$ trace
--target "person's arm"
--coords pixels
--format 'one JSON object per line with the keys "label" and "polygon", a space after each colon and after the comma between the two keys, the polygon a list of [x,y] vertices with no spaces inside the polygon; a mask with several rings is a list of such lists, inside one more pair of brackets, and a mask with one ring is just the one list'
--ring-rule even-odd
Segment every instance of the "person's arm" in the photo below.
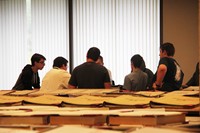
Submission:
{"label": "person's arm", "polygon": [[68,89],[74,89],[78,87],[78,85],[76,81],[76,75],[75,77],[76,73],[76,69],[75,71],[74,69],[70,77],[68,84]]}
{"label": "person's arm", "polygon": [[167,71],[167,69],[166,65],[162,64],[160,65],[159,66],[157,72],[157,76],[156,80],[153,84],[153,88],[155,89],[163,87],[162,86],[163,82],[162,82],[164,78]]}
{"label": "person's arm", "polygon": [[74,89],[78,87],[76,86],[75,86],[68,84],[68,89]]}
{"label": "person's arm", "polygon": [[124,80],[123,89],[128,90],[130,91],[131,89],[131,81],[128,76],[125,76]]}
{"label": "person's arm", "polygon": [[36,80],[38,81],[34,84],[33,85],[33,89],[40,89],[40,78],[38,72],[37,72],[36,76],[37,76]]}
{"label": "person's arm", "polygon": [[22,74],[22,80],[21,78],[23,85],[24,83],[24,89],[27,90],[32,90],[32,72],[30,71],[23,71]]}
{"label": "person's arm", "polygon": [[109,89],[111,88],[111,83],[109,82],[105,82],[104,84],[104,88]]}
{"label": "person's arm", "polygon": [[186,84],[187,88],[189,86],[198,86],[199,85],[198,81],[199,83],[199,63],[197,63],[195,71],[192,76]]}

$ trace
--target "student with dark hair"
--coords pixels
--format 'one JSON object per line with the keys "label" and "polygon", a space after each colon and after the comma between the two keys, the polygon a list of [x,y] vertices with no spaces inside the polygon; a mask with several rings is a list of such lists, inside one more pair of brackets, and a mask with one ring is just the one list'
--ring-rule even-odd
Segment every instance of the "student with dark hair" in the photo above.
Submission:
{"label": "student with dark hair", "polygon": [[144,61],[142,57],[138,54],[137,54],[133,56],[132,55],[131,62],[131,73],[125,76],[124,82],[123,89],[130,91],[141,91],[146,90],[147,86],[147,81],[148,77],[146,73],[141,69],[143,69]]}
{"label": "student with dark hair", "polygon": [[172,43],[167,42],[167,43],[162,44],[160,47],[160,59],[156,74],[154,76],[154,81],[153,86],[152,86],[154,90],[166,91],[168,92],[180,89],[183,81],[184,74],[182,71],[180,66],[177,62],[173,57],[175,53],[175,49]]}
{"label": "student with dark hair", "polygon": [[[96,62],[98,64],[104,66],[103,56],[102,58],[101,54]],[[115,86],[113,85],[115,85],[113,80],[112,79],[112,75],[110,70],[108,69],[107,69],[109,74],[111,85]]]}
{"label": "student with dark hair", "polygon": [[42,81],[41,90],[50,90],[67,89],[68,87],[68,83],[71,76],[67,71],[67,65],[68,61],[63,57],[62,57],[58,56],[60,57],[55,58],[53,62],[53,68],[48,72],[47,72]]}
{"label": "student with dark hair", "polygon": [[191,86],[199,86],[199,61],[196,65],[196,67],[195,71],[192,76],[188,81],[186,84],[186,85],[181,86],[184,88]]}
{"label": "student with dark hair", "polygon": [[[153,73],[148,67],[147,69],[145,62],[143,62],[143,64],[141,68],[142,71],[146,73],[148,77],[147,84],[147,90],[151,90],[152,89],[152,85],[153,83],[152,82],[154,74]],[[143,59],[143,61],[144,61],[144,60]]]}
{"label": "student with dark hair", "polygon": [[100,51],[98,48],[94,47],[93,47],[88,50],[87,55],[86,62],[76,67],[73,71],[71,77],[69,81],[69,88],[111,88],[110,78],[107,69],[103,66],[96,63],[96,62],[100,55]]}
{"label": "student with dark hair", "polygon": [[46,59],[43,55],[35,53],[36,54],[32,55],[31,60],[31,65],[29,64],[26,65],[23,69],[21,73],[18,78],[17,82],[16,83],[12,89],[13,90],[31,90],[35,88],[38,89],[40,88],[40,80],[38,72],[38,70],[42,70],[45,65],[45,61]]}

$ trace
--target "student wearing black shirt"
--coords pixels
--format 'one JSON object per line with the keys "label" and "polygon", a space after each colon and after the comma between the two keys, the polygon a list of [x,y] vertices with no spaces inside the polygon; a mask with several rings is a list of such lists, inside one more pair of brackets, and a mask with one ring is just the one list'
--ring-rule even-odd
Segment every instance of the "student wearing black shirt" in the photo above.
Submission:
{"label": "student wearing black shirt", "polygon": [[199,61],[196,65],[196,67],[195,71],[192,76],[185,85],[181,86],[184,88],[186,88],[190,86],[199,86]]}
{"label": "student wearing black shirt", "polygon": [[71,77],[68,84],[68,88],[94,88],[92,89],[101,88],[111,88],[110,78],[108,72],[108,70],[103,66],[96,63],[96,62],[100,55],[100,51],[98,48],[94,47],[93,47],[88,50],[87,55],[86,62],[76,67],[73,71],[71,75]]}
{"label": "student wearing black shirt", "polygon": [[160,47],[160,59],[156,74],[154,76],[153,82],[154,81],[152,88],[155,90],[165,91],[170,92],[170,91],[179,90],[181,87],[183,80],[184,74],[182,71],[180,66],[177,62],[173,57],[175,53],[175,49],[172,43],[167,43],[169,42],[162,44]]}

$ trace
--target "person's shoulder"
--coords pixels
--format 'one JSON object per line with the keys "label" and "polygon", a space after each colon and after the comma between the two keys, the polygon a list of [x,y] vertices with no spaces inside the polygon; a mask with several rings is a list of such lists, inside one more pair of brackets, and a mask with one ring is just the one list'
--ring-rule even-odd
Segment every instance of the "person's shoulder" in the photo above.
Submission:
{"label": "person's shoulder", "polygon": [[163,64],[176,61],[174,58],[166,57],[164,57],[160,59],[160,63]]}
{"label": "person's shoulder", "polygon": [[71,74],[69,72],[65,71],[64,73],[63,71],[63,76],[66,77],[71,77]]}
{"label": "person's shoulder", "polygon": [[135,74],[132,73],[130,73],[126,75],[125,78],[125,79],[129,79]]}
{"label": "person's shoulder", "polygon": [[108,69],[104,66],[97,64],[96,64],[98,68],[99,66],[99,69],[101,69],[105,71],[108,71]]}
{"label": "person's shoulder", "polygon": [[145,68],[145,71],[144,72],[148,73],[153,74],[152,70],[148,69],[150,68]]}
{"label": "person's shoulder", "polygon": [[25,66],[24,67],[22,71],[25,72],[30,71],[31,73],[32,69],[32,65],[28,64]]}
{"label": "person's shoulder", "polygon": [[75,70],[85,66],[86,64],[86,62],[85,62],[81,64],[76,66],[74,69]]}
{"label": "person's shoulder", "polygon": [[28,64],[26,65],[25,65],[23,69],[31,69],[32,65]]}
{"label": "person's shoulder", "polygon": [[141,70],[138,70],[137,72],[142,75],[147,75],[147,73]]}

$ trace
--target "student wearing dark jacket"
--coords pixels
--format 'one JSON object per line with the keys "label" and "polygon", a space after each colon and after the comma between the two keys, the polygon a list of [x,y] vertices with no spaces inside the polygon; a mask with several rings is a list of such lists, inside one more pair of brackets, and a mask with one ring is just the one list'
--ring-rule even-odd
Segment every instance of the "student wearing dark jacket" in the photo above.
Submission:
{"label": "student wearing dark jacket", "polygon": [[16,83],[12,89],[13,90],[31,90],[35,88],[39,89],[40,87],[40,80],[38,72],[38,70],[42,70],[45,65],[45,62],[46,58],[42,55],[35,53],[37,54],[34,54],[31,58],[31,64],[32,65],[28,64],[24,67],[17,80]]}

